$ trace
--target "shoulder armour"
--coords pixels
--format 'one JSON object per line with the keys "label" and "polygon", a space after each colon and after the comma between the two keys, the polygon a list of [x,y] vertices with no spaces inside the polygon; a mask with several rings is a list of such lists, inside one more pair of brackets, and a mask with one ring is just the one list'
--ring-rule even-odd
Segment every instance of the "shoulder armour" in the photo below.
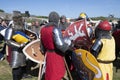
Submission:
{"label": "shoulder armour", "polygon": [[92,54],[96,57],[97,57],[102,48],[103,44],[101,40],[99,39],[95,40],[95,41],[90,50]]}

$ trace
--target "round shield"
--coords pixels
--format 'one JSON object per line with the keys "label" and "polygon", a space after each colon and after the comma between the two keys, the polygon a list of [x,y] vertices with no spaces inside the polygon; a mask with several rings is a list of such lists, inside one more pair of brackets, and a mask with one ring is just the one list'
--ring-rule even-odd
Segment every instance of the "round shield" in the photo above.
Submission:
{"label": "round shield", "polygon": [[29,36],[29,38],[30,36],[32,40],[34,40],[38,38],[37,34],[33,31],[28,29],[25,29],[25,34]]}
{"label": "round shield", "polygon": [[[92,80],[104,80],[102,74],[100,67],[95,57],[91,53],[83,49],[77,49],[77,50],[75,50],[75,52],[78,60],[82,60],[83,64],[91,71],[88,72],[89,74],[88,76],[92,75],[92,74],[94,74],[94,76]],[[91,80],[90,78],[89,80]],[[89,72],[92,71],[92,72]],[[92,73],[92,72],[94,72]],[[81,61],[80,61],[81,62]],[[80,64],[81,65],[81,64]],[[92,78],[92,77],[91,78]]]}
{"label": "round shield", "polygon": [[26,56],[28,58],[34,62],[39,63],[45,62],[44,61],[44,56],[40,51],[40,40],[38,39],[36,40],[35,40],[26,45],[23,49],[23,52]]}

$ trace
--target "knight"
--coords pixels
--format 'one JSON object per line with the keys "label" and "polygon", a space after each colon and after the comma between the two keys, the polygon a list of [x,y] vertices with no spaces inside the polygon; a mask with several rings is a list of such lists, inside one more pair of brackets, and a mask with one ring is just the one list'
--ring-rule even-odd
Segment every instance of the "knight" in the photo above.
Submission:
{"label": "knight", "polygon": [[0,17],[0,59],[1,61],[5,59],[5,45],[4,38],[1,34],[1,31],[5,29],[7,26],[5,28],[2,24],[3,19],[4,18]]}
{"label": "knight", "polygon": [[64,58],[65,52],[70,49],[71,43],[71,41],[70,40],[66,38],[65,40],[63,37],[61,31],[58,27],[59,18],[59,14],[58,13],[53,11],[53,13],[52,11],[49,15],[49,23],[44,26],[41,30],[40,32],[41,36],[40,40],[41,42],[41,49],[42,53],[45,53],[46,57],[46,67],[45,76],[45,80],[59,80],[63,79],[67,80],[65,78],[66,72]]}
{"label": "knight", "polygon": [[107,79],[112,80],[113,78],[113,62],[115,59],[116,58],[115,53],[115,41],[112,35],[111,36],[111,31],[112,27],[108,21],[106,20],[102,20],[104,21],[101,21],[98,25],[95,30],[95,40],[90,50],[91,52],[96,58],[98,62],[102,72],[102,74],[105,80],[109,80]]}
{"label": "knight", "polygon": [[6,44],[8,47],[10,51],[10,53],[8,53],[8,58],[7,58],[9,62],[11,69],[12,67],[12,72],[13,80],[21,80],[21,79],[23,75],[24,71],[26,71],[26,57],[23,53],[22,50],[25,45],[30,41],[29,38],[25,33],[24,23],[21,12],[17,11],[14,11],[13,14],[12,21],[10,21],[9,26],[5,31],[4,37],[5,39]]}
{"label": "knight", "polygon": [[75,47],[77,48],[81,48],[86,50],[89,51],[92,43],[93,35],[93,27],[90,22],[90,19],[86,13],[83,12],[81,13],[80,14],[76,21],[82,20],[85,19],[86,25],[86,29],[88,37],[86,39],[82,39],[78,41],[75,42]]}

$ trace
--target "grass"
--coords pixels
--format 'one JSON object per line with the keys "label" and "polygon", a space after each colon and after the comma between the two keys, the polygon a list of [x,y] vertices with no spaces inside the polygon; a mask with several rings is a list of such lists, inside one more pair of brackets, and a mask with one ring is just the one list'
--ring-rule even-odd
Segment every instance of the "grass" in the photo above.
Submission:
{"label": "grass", "polygon": [[12,80],[11,70],[6,60],[2,61],[0,63],[0,80]]}
{"label": "grass", "polygon": [[[11,74],[12,71],[7,61],[5,59],[4,61],[0,61],[0,80],[12,80],[12,72]],[[30,73],[30,76],[32,72],[32,78],[30,79],[25,78],[27,79],[21,79],[24,80],[38,80],[37,73],[34,73],[38,71],[38,69],[36,69],[37,71],[28,72]]]}
{"label": "grass", "polygon": [[118,59],[114,61],[114,65],[113,72],[114,70],[113,75],[113,80],[120,80],[120,58],[116,58]]}
{"label": "grass", "polygon": [[[5,59],[4,61],[0,61],[0,80],[12,80],[11,68],[10,67],[7,61]],[[119,60],[114,62],[114,65],[113,72],[114,70],[113,75],[113,80],[120,80],[120,65],[119,67],[120,63],[120,58]],[[36,74],[35,76],[36,72],[35,74],[36,71],[31,72],[34,74],[32,76],[34,77],[30,79],[21,79],[24,80],[37,80],[38,78]],[[116,65],[117,67],[118,69],[116,69]],[[117,70],[117,72],[115,71]],[[38,69],[37,70],[38,72]]]}

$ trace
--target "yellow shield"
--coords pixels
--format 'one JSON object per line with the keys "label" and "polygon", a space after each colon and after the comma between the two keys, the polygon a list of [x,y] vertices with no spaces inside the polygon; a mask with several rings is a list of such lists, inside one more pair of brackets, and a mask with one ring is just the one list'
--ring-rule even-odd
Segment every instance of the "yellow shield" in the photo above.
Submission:
{"label": "yellow shield", "polygon": [[[89,75],[94,74],[93,79],[94,80],[104,80],[103,77],[101,70],[97,61],[95,57],[89,52],[85,50],[81,49],[76,49],[78,50],[75,50],[77,58],[80,60],[82,60],[83,64],[92,72],[88,74],[91,74]],[[81,64],[80,63],[80,65],[81,65]]]}

